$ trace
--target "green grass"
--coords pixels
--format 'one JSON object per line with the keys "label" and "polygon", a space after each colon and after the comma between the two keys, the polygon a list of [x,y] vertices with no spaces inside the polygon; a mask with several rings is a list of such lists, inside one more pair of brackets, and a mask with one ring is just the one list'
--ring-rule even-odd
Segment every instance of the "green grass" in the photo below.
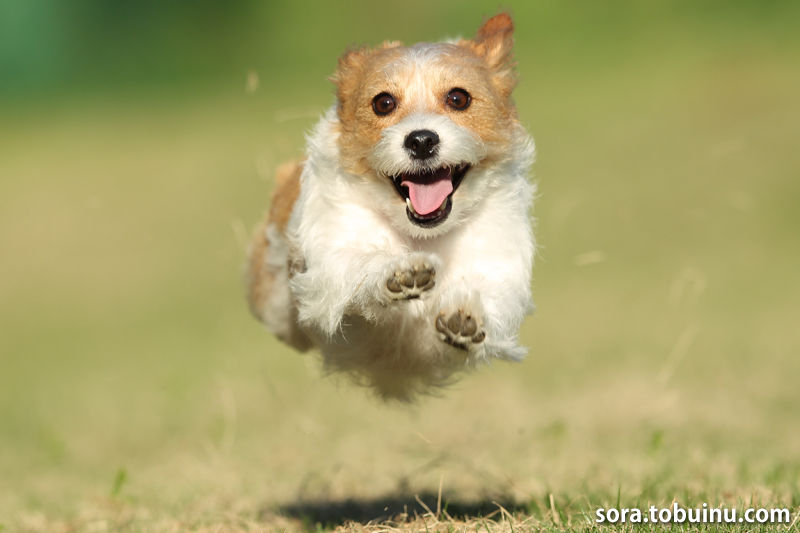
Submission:
{"label": "green grass", "polygon": [[[739,4],[729,9],[649,12],[615,7],[615,16],[545,6],[518,9],[519,110],[539,144],[537,234],[541,247],[534,273],[537,311],[521,332],[531,356],[521,364],[494,364],[410,408],[383,404],[337,377],[323,377],[315,357],[298,356],[271,337],[246,313],[241,276],[246,237],[266,206],[274,165],[301,153],[304,133],[332,100],[325,80],[347,31],[331,30],[336,47],[324,45],[322,15],[309,14],[308,33],[332,62],[308,68],[262,70],[260,90],[245,94],[245,76],[214,85],[99,91],[57,99],[16,99],[3,110],[0,128],[0,531],[255,531],[285,529],[500,531],[606,529],[592,524],[596,507],[701,506],[800,508],[799,272],[800,118],[799,40],[788,32],[794,11]],[[442,31],[378,24],[346,39],[421,38],[471,30],[492,7],[457,14],[458,25],[437,11]],[[305,37],[281,30],[300,58]],[[620,530],[693,531],[693,527],[626,527]],[[303,24],[300,12],[289,10],[287,28]]]}

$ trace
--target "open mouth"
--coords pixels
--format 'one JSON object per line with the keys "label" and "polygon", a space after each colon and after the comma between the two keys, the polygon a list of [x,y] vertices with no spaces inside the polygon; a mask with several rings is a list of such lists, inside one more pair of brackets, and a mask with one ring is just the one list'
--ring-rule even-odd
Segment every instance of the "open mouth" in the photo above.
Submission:
{"label": "open mouth", "polygon": [[423,227],[433,227],[443,222],[448,216],[452,208],[452,196],[470,167],[466,162],[455,166],[445,166],[416,173],[404,173],[391,177],[395,188],[406,203],[406,212],[410,222]]}

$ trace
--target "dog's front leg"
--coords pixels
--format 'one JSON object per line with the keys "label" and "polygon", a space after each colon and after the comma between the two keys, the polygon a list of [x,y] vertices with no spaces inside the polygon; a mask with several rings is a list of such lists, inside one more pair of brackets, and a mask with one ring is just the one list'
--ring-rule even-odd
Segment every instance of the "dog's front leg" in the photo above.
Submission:
{"label": "dog's front leg", "polygon": [[439,266],[439,259],[431,254],[417,252],[401,254],[394,254],[381,250],[356,253],[351,250],[317,256],[316,261],[308,261],[306,270],[295,275],[291,281],[292,291],[298,303],[298,319],[302,324],[315,328],[330,337],[338,333],[345,315],[359,315],[370,321],[380,320],[381,316],[403,301],[422,297],[435,286],[436,271]]}
{"label": "dog's front leg", "polygon": [[470,360],[475,361],[486,358],[495,358],[515,360],[524,356],[526,350],[519,345],[518,333],[524,317],[532,308],[529,282],[533,244],[523,229],[509,239],[493,240],[473,235],[473,242],[484,243],[486,247],[470,261],[451,261],[439,287],[440,295],[431,317],[431,325],[441,341],[468,353]]}
{"label": "dog's front leg", "polygon": [[517,333],[525,312],[529,307],[529,303],[519,295],[525,291],[522,287],[516,294],[505,287],[492,287],[490,283],[487,287],[475,287],[457,286],[445,291],[439,299],[431,322],[440,340],[454,348],[466,352],[469,361],[473,363],[490,358],[517,360],[523,357],[526,350],[518,345]]}

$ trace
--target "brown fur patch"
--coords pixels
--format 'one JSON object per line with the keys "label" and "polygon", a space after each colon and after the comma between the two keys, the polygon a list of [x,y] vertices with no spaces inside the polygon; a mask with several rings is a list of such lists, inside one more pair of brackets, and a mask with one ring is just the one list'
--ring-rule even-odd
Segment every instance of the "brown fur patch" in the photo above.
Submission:
{"label": "brown fur patch", "polygon": [[271,288],[275,281],[276,273],[269,268],[266,261],[268,249],[268,242],[266,236],[266,230],[269,225],[275,225],[280,233],[284,235],[291,213],[300,191],[300,177],[302,173],[303,161],[286,162],[277,168],[275,180],[276,182],[269,213],[259,225],[251,243],[248,260],[247,278],[248,298],[251,311],[257,318],[263,320],[262,313]]}
{"label": "brown fur patch", "polygon": [[292,161],[280,165],[276,170],[276,186],[272,198],[268,221],[276,225],[282,234],[284,233],[293,208],[300,192],[300,179],[303,169],[304,161]]}

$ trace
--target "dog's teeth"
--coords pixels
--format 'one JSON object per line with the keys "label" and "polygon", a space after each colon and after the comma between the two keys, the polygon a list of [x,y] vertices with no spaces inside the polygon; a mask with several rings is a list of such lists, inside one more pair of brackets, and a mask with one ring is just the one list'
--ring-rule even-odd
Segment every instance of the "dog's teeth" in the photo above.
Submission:
{"label": "dog's teeth", "polygon": [[416,215],[417,214],[412,205],[410,198],[406,198],[406,203],[408,208],[412,213]]}

